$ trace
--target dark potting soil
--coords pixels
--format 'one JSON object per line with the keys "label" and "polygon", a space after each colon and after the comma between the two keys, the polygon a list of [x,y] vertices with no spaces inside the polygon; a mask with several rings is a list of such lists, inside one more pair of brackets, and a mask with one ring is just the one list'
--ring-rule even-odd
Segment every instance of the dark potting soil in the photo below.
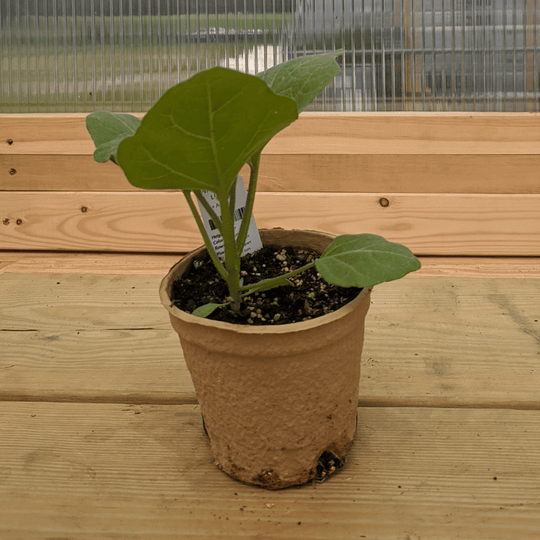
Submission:
{"label": "dark potting soil", "polygon": [[[230,306],[219,307],[208,318],[236,324],[267,325],[278,325],[303,321],[315,318],[337,310],[353,300],[360,292],[359,288],[344,288],[329,284],[320,276],[314,267],[292,278],[293,285],[279,287],[263,292],[255,293],[242,299],[240,313],[235,313]],[[171,298],[174,304],[181,310],[191,313],[199,306],[209,303],[224,303],[228,294],[226,283],[217,272],[209,256],[195,262],[187,272],[173,283]],[[289,248],[264,247],[257,252],[242,258],[241,270],[244,286],[261,280],[278,276],[301,267],[312,261],[317,255],[314,251]]]}

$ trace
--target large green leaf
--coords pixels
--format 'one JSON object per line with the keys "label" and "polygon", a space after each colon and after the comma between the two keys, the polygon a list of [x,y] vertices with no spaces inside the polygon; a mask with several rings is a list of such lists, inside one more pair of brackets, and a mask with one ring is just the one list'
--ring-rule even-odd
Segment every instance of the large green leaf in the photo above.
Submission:
{"label": "large green leaf", "polygon": [[86,117],[86,126],[95,144],[96,148],[94,155],[95,160],[102,163],[107,161],[112,158],[115,162],[117,158],[117,150],[119,145],[125,138],[133,136],[141,123],[140,119],[128,114],[111,113],[106,111],[99,111],[91,114]]}
{"label": "large green leaf", "polygon": [[340,67],[334,58],[342,54],[342,51],[330,54],[318,55],[298,58],[273,67],[259,74],[260,78],[264,80],[275,93],[296,100],[298,113],[305,109],[314,99],[332,80],[339,73]]}
{"label": "large green leaf", "polygon": [[137,187],[152,189],[207,189],[219,193],[229,192],[241,168],[255,152],[263,148],[273,136],[297,118],[296,104],[293,100],[277,95],[258,77],[219,67],[215,67],[200,73],[168,90],[145,116],[140,127],[134,136],[124,140],[118,149],[118,161],[130,182]]}
{"label": "large green leaf", "polygon": [[420,268],[420,263],[407,247],[402,245],[389,242],[381,236],[366,234],[346,235],[336,237],[316,262],[316,267],[318,271],[327,282],[344,287],[369,287],[384,282],[401,278],[407,274]]}

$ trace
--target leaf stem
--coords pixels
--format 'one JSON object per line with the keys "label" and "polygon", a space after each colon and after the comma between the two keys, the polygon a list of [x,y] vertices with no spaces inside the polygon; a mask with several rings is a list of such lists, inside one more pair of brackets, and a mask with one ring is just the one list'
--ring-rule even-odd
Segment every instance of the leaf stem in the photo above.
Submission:
{"label": "leaf stem", "polygon": [[239,180],[237,176],[236,180],[233,184],[230,191],[229,198],[229,206],[228,206],[230,214],[233,215],[233,222],[234,220],[234,215],[236,203],[236,185]]}
{"label": "leaf stem", "polygon": [[209,255],[217,270],[224,280],[228,282],[228,273],[215,253],[214,249],[212,247],[211,241],[207,234],[200,216],[191,197],[192,190],[182,190],[194,217],[207,249]]}
{"label": "leaf stem", "polygon": [[240,285],[240,258],[237,253],[235,240],[234,211],[231,212],[229,205],[229,192],[222,192],[218,194],[217,193],[222,215],[222,227],[220,230],[223,240],[223,244],[225,253],[225,266],[228,273],[227,282],[230,295],[232,298],[232,309],[237,313],[240,309],[240,295],[239,291]]}
{"label": "leaf stem", "polygon": [[249,163],[250,169],[250,178],[244,214],[236,242],[236,247],[238,256],[241,256],[247,236],[248,231],[253,211],[253,207],[255,198],[261,152],[259,151],[252,156]]}
{"label": "leaf stem", "polygon": [[[265,289],[269,289],[274,287],[273,283],[275,282],[277,287],[279,282],[283,280],[283,278],[291,278],[315,266],[315,260],[295,270],[285,274],[283,274],[274,278],[269,278],[264,280],[264,285]],[[246,285],[239,288],[239,292],[252,289],[257,286],[257,283],[253,283],[255,284]]]}
{"label": "leaf stem", "polygon": [[221,232],[222,226],[222,222],[220,218],[213,209],[208,202],[203,196],[200,189],[194,192],[198,200],[204,208],[207,211],[218,230]]}

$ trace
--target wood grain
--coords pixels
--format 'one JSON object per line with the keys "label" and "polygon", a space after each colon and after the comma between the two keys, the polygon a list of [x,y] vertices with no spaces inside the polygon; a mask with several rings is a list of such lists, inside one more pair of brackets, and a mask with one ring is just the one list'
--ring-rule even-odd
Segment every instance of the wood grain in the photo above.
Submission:
{"label": "wood grain", "polygon": [[[300,153],[333,154],[471,154],[475,153],[496,154],[539,154],[540,131],[539,114],[519,113],[408,113],[302,113],[300,119],[277,135],[265,148],[266,154],[296,154]],[[10,138],[14,143],[0,145],[0,153],[9,155],[22,154],[51,154],[92,155],[95,149],[85,127],[85,114],[53,114],[43,115],[21,114],[0,115],[3,142]],[[134,114],[142,119],[143,114]]]}
{"label": "wood grain", "polygon": [[[49,274],[4,274],[0,282],[0,372],[1,376],[0,399],[7,400],[160,403],[197,403],[177,337],[170,326],[167,312],[159,302],[157,290],[161,278],[157,276]],[[375,287],[367,323],[359,403],[366,405],[455,407],[540,408],[540,372],[537,360],[540,349],[540,279],[514,279],[407,278]]]}
{"label": "wood grain", "polygon": [[[254,214],[260,228],[284,227],[326,231],[335,234],[373,233],[406,245],[417,255],[522,256],[540,256],[540,195],[451,195],[439,196],[431,194],[331,194],[309,193],[295,194],[261,193],[255,204]],[[0,200],[1,231],[0,250],[41,250],[163,252],[187,253],[201,244],[200,236],[183,196],[178,193],[112,193],[78,192],[54,193],[8,192]],[[390,204],[384,208],[379,202],[384,196]]]}
{"label": "wood grain", "polygon": [[[497,154],[444,155],[434,154],[425,155],[415,154],[307,154],[273,155],[266,154],[262,157],[258,186],[260,191],[283,192],[349,192],[378,193],[383,191],[401,193],[519,193],[524,194],[540,192],[537,173],[540,167],[540,154],[519,155]],[[104,164],[96,163],[90,156],[70,155],[0,155],[0,190],[51,191],[140,191],[128,182],[120,168],[111,163]],[[245,179],[249,178],[249,169],[245,166],[241,172]]]}
{"label": "wood grain", "polygon": [[[153,275],[164,276],[173,265],[184,256],[184,253],[173,254],[131,253],[115,253],[53,252],[0,251],[0,273],[41,273],[72,274],[109,274],[132,275]],[[529,271],[534,272],[535,265],[529,265]],[[539,278],[540,276],[540,261],[538,261]]]}
{"label": "wood grain", "polygon": [[[130,275],[153,275],[164,276],[168,271],[184,254],[126,253],[43,252],[27,251],[0,251],[0,274],[7,273],[111,274]],[[409,276],[413,278],[428,277],[527,278],[540,278],[540,258],[530,257],[420,257],[422,268]]]}
{"label": "wood grain", "polygon": [[[69,154],[73,155],[80,154],[92,155],[95,148],[86,127],[86,119],[87,113],[49,113],[45,114],[0,114],[0,127],[1,131],[0,148],[0,154],[14,155],[49,154]],[[138,118],[142,118],[144,114],[134,113]],[[12,141],[10,144],[6,143],[8,139]]]}
{"label": "wood grain", "polygon": [[100,540],[104,538],[152,540],[170,538],[208,539],[251,538],[346,540],[353,538],[448,540],[471,538],[478,540],[536,540],[540,526],[539,470],[540,422],[539,411],[359,408],[359,432],[345,469],[324,484],[271,492],[243,485],[227,477],[213,465],[211,453],[200,422],[200,413],[192,406],[150,406],[22,403],[1,403],[0,408],[0,452],[3,457],[0,467],[0,535],[3,540],[70,538]]}
{"label": "wood grain", "polygon": [[[433,193],[539,193],[536,170],[540,167],[540,134],[538,116],[534,114],[390,113],[383,114],[363,113],[303,113],[300,119],[275,137],[264,149],[259,182],[260,191],[285,191]],[[39,190],[68,191],[73,190],[126,191],[133,190],[118,167],[95,163],[92,158],[94,148],[85,126],[85,114],[56,115],[0,115],[0,127],[4,141],[11,140],[12,144],[0,143],[0,190]],[[242,172],[247,177],[249,172],[245,167]]]}
{"label": "wood grain", "polygon": [[278,135],[265,149],[255,213],[259,227],[297,227],[340,233],[371,232],[408,245],[423,261],[423,270],[402,280],[375,287],[367,322],[359,400],[359,434],[346,468],[325,484],[272,493],[237,483],[215,469],[181,348],[157,295],[158,282],[173,262],[202,242],[181,195],[133,190],[116,166],[95,164],[83,115],[0,115],[0,350],[0,536],[1,540],[220,538],[442,540],[537,540],[540,527],[540,392],[540,262],[539,114],[309,114]]}

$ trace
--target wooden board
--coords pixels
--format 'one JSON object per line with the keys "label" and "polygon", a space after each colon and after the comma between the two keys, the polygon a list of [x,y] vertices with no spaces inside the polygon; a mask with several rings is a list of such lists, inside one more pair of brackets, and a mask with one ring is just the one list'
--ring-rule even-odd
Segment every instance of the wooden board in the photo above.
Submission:
{"label": "wooden board", "polygon": [[[83,273],[90,274],[153,275],[164,276],[168,271],[184,254],[97,253],[69,252],[0,251],[0,273],[57,273],[64,274]],[[422,268],[409,276],[413,278],[427,277],[540,278],[540,259],[532,257],[420,257]]]}
{"label": "wooden board", "polygon": [[[0,278],[0,400],[26,400],[155,403],[197,403],[177,337],[170,326],[168,315],[157,297],[160,276],[49,274],[5,274]],[[367,321],[359,403],[367,405],[454,407],[507,407],[528,409],[540,407],[538,356],[540,351],[540,279],[512,279],[407,278],[375,287]]]}
{"label": "wooden board", "polygon": [[[303,113],[300,119],[276,136],[264,149],[260,174],[259,187],[261,191],[403,193],[540,193],[536,175],[540,165],[540,132],[537,114],[465,113],[395,113]],[[60,190],[133,191],[118,166],[93,163],[94,146],[86,130],[84,114],[51,115],[0,115],[0,190]],[[243,176],[249,176],[244,167]]]}
{"label": "wooden board", "polygon": [[[380,194],[260,193],[255,204],[254,214],[260,228],[280,227],[319,230],[337,234],[372,233],[406,245],[417,255],[522,256],[540,256],[540,195]],[[92,251],[187,252],[201,244],[200,235],[183,196],[178,193],[133,192],[129,193],[66,192],[5,192],[0,199],[1,236],[0,249]]]}
{"label": "wooden board", "polygon": [[[293,154],[302,153],[335,154],[411,154],[470,154],[474,153],[497,154],[539,154],[540,128],[538,121],[540,114],[522,113],[423,113],[407,112],[403,113],[302,113],[300,119],[277,135],[265,149],[266,154]],[[2,129],[2,142],[0,154],[12,155],[21,154],[50,154],[91,155],[95,150],[85,126],[86,115],[87,114],[0,114],[0,125]],[[136,113],[137,117],[142,118],[144,114]]]}
{"label": "wooden board", "polygon": [[[455,156],[423,155],[340,155],[307,154],[282,156],[263,156],[258,187],[262,191],[287,191],[354,192],[377,193],[383,191],[402,193],[422,193],[426,192],[447,193],[539,193],[536,173],[540,164],[540,156],[476,155]],[[18,155],[8,158],[0,155],[0,190],[69,191],[81,190],[109,191],[137,191],[129,183],[120,169],[112,164],[97,164],[89,156]],[[249,170],[245,167],[241,172],[245,178],[249,178]],[[439,171],[434,178],[434,169]]]}
{"label": "wooden board", "polygon": [[201,424],[199,411],[192,406],[148,406],[28,403],[0,403],[0,537],[4,540],[22,540],[72,538],[89,540],[118,539],[156,540],[168,538],[210,539],[241,538],[344,540],[365,538],[395,540],[452,540],[465,537],[477,540],[537,540],[540,527],[540,501],[539,484],[540,412],[436,409],[359,408],[359,432],[347,465],[340,473],[323,484],[273,492],[247,486],[230,479],[215,467]]}
{"label": "wooden board", "polygon": [[[262,156],[258,185],[259,191],[278,192],[348,192],[379,193],[384,191],[399,193],[482,193],[499,194],[510,193],[531,194],[540,192],[537,173],[540,167],[540,155],[479,154],[449,155],[428,154],[305,154],[266,154]],[[0,190],[59,191],[139,191],[128,182],[120,168],[111,163],[101,164],[96,162],[88,155],[0,155]],[[240,171],[244,178],[249,178],[249,169],[245,167]]]}

